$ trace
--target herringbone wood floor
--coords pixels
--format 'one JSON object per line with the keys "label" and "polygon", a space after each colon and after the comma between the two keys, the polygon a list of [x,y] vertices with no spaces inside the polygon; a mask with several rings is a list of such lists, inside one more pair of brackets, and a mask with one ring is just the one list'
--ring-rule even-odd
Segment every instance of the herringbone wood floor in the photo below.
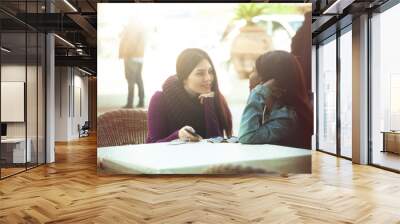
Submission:
{"label": "herringbone wood floor", "polygon": [[0,181],[0,223],[178,223],[373,223],[400,223],[400,175],[375,168],[366,166],[352,165],[351,162],[318,152],[313,153],[313,175],[295,175],[287,177],[271,176],[210,177],[192,176],[144,177],[124,176],[102,177],[96,175],[96,145],[95,138],[91,137],[67,144],[57,144],[56,151],[57,163],[40,167],[7,179]]}

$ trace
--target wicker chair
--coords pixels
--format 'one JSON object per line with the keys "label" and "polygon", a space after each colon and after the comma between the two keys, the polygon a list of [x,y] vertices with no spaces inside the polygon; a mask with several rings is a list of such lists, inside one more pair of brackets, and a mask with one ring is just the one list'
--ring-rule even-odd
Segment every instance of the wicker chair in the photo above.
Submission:
{"label": "wicker chair", "polygon": [[114,146],[130,144],[141,144],[146,142],[147,134],[147,112],[143,110],[131,109],[118,109],[120,110],[110,111],[103,114],[98,117],[97,136],[97,143],[98,147]]}

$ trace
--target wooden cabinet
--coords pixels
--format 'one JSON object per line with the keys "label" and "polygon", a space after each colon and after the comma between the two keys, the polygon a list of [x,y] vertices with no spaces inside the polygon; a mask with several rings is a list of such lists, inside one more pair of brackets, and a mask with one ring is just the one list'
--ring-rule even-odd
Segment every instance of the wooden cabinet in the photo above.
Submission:
{"label": "wooden cabinet", "polygon": [[382,132],[383,134],[383,152],[390,152],[400,154],[400,131],[395,132],[389,131],[391,132]]}

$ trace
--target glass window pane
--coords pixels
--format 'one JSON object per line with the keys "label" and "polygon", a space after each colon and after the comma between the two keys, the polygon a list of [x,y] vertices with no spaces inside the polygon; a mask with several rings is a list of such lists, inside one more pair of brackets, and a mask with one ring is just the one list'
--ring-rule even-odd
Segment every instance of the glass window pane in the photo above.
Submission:
{"label": "glass window pane", "polygon": [[372,92],[371,102],[372,138],[372,163],[393,169],[400,170],[400,107],[399,103],[400,89],[400,64],[398,61],[398,53],[400,49],[398,42],[400,34],[396,28],[400,19],[400,6],[399,4],[382,13],[374,15],[371,21],[372,23],[372,70],[371,84]]}
{"label": "glass window pane", "polygon": [[[35,166],[45,161],[45,79],[44,71],[45,59],[45,35],[36,31],[33,27],[28,27],[21,22],[1,12],[0,15],[7,23],[0,24],[1,63],[1,90],[2,96],[0,110],[2,115],[1,119],[2,127],[2,140],[0,146],[0,178],[8,176]],[[45,0],[38,1],[0,1],[0,7],[4,7],[8,8],[16,14],[23,17],[25,13],[44,13],[45,9]],[[32,23],[38,22],[31,19]],[[37,17],[28,14],[27,16]]]}
{"label": "glass window pane", "polygon": [[322,45],[320,45],[318,49],[318,96],[318,111],[319,115],[318,120],[318,149],[332,153],[336,153],[336,41],[334,40]]}
{"label": "glass window pane", "polygon": [[38,68],[38,164],[42,164],[45,163],[45,79],[45,61],[46,57],[45,50],[45,35],[41,32],[38,37],[39,39],[38,44],[38,61],[39,59]]}
{"label": "glass window pane", "polygon": [[312,47],[312,70],[311,68],[312,74],[312,90],[313,96],[312,94],[313,112],[313,128],[314,132],[312,138],[312,149],[315,150],[316,148],[316,136],[317,118],[316,120],[317,115],[316,102],[315,103],[316,95],[316,62],[316,47],[314,44]]}
{"label": "glass window pane", "polygon": [[340,88],[340,103],[341,137],[340,136],[341,142],[341,155],[351,158],[352,156],[352,35],[351,30],[340,37]]}
{"label": "glass window pane", "polygon": [[1,35],[1,47],[8,50],[1,50],[1,108],[1,122],[5,130],[2,134],[1,147],[1,154],[2,178],[25,170],[25,162],[30,159],[30,153],[29,149],[30,143],[26,144],[26,131],[25,108],[26,74],[26,32],[14,33],[3,33]]}
{"label": "glass window pane", "polygon": [[26,100],[27,106],[27,140],[29,143],[30,151],[31,151],[29,160],[28,165],[27,163],[28,168],[33,167],[37,165],[37,134],[38,130],[37,117],[38,113],[37,112],[37,78],[38,69],[37,65],[38,59],[37,55],[38,51],[37,46],[38,37],[36,32],[28,32],[27,35],[27,69],[27,80],[26,84],[27,88]]}

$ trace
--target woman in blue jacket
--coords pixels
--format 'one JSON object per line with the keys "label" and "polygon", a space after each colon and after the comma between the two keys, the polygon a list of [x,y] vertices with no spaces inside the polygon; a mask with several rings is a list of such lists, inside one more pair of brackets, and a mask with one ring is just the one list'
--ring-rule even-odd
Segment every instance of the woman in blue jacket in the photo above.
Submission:
{"label": "woman in blue jacket", "polygon": [[246,144],[273,144],[301,148],[311,149],[311,140],[313,129],[313,114],[312,107],[309,103],[301,68],[298,61],[292,54],[285,51],[273,51],[262,55],[256,60],[254,73],[250,78],[250,88],[251,92],[242,116],[239,134],[239,142]]}

